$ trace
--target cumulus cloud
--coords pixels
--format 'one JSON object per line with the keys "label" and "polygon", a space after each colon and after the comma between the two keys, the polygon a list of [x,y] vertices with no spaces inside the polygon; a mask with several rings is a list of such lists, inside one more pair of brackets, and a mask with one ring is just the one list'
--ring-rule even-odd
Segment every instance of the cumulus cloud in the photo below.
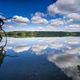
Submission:
{"label": "cumulus cloud", "polygon": [[[63,31],[62,30],[67,31],[76,31],[74,32],[79,31],[80,31],[80,26],[79,28],[80,25],[76,24],[73,24],[74,21],[80,21],[80,7],[79,9],[80,5],[80,0],[69,0],[71,1],[65,0],[57,0],[56,2],[48,6],[48,8],[47,8],[49,13],[54,15],[54,14],[58,13],[64,16],[65,16],[65,18],[61,18],[60,20],[60,18],[54,19],[52,19],[48,21],[45,17],[47,14],[45,14],[41,12],[36,12],[32,17],[30,22],[30,20],[26,17],[19,16],[17,15],[12,17],[12,21],[19,23],[20,25],[24,25],[30,23],[31,22],[31,24],[41,24],[39,26],[41,27],[35,27],[37,28],[32,27],[25,30],[27,30],[36,31],[34,30],[41,31],[39,30],[46,31],[61,31],[59,30]],[[58,29],[58,26],[62,26],[66,25],[64,24],[68,24],[68,25],[64,27],[64,30],[63,27],[61,27],[61,30],[60,28],[60,27]],[[42,27],[45,25],[47,27]],[[1,15],[0,17],[2,17]]]}
{"label": "cumulus cloud", "polygon": [[32,19],[32,23],[37,24],[48,24],[48,21],[46,19],[39,17],[36,16],[32,17],[31,21]]}
{"label": "cumulus cloud", "polygon": [[[77,19],[75,20],[80,20],[80,14],[79,16],[80,12],[80,7],[79,9],[80,5],[80,0],[69,0],[71,1],[65,0],[57,0],[57,2],[52,4],[48,6],[48,12],[52,14],[57,13],[63,14],[70,18]],[[75,18],[75,16],[76,16],[76,17]]]}
{"label": "cumulus cloud", "polygon": [[45,17],[47,15],[41,12],[37,12],[36,11],[35,16]]}
{"label": "cumulus cloud", "polygon": [[37,24],[48,24],[48,20],[44,18],[43,19],[44,14],[39,12],[35,13],[35,14],[31,19],[32,23]]}
{"label": "cumulus cloud", "polygon": [[55,13],[59,13],[59,9],[58,8],[55,4],[52,4],[48,6],[48,12],[51,14]]}
{"label": "cumulus cloud", "polygon": [[80,14],[80,7],[79,9],[80,4],[80,0],[69,0],[71,1],[63,0],[59,0],[54,4],[52,4],[48,6],[48,11],[51,12],[55,12],[68,13],[74,13],[79,12]]}
{"label": "cumulus cloud", "polygon": [[63,30],[63,31],[76,32],[80,32],[80,24],[70,24],[72,25],[65,26]]}
{"label": "cumulus cloud", "polygon": [[30,21],[27,17],[17,16],[13,16],[12,21],[19,23],[23,23],[27,24],[31,22]]}
{"label": "cumulus cloud", "polygon": [[50,25],[54,27],[64,25],[65,23],[66,22],[60,19],[53,19],[51,20],[50,21]]}
{"label": "cumulus cloud", "polygon": [[80,14],[78,13],[71,13],[67,15],[67,17],[72,19],[76,21],[80,21]]}

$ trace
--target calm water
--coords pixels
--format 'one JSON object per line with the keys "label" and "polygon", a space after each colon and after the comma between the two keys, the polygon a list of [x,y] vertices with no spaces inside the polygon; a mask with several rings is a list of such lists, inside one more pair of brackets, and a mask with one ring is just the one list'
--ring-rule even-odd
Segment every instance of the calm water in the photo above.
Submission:
{"label": "calm water", "polygon": [[[78,80],[80,79],[78,75],[80,74],[77,71],[77,65],[80,65],[80,37],[49,37],[42,37],[44,38],[38,37],[40,38],[8,38],[8,42],[6,48],[5,46],[5,50],[6,54],[4,55],[0,54],[0,80],[73,80]],[[4,43],[4,39],[1,44],[0,42],[0,45],[3,45]],[[0,52],[1,54],[1,50]]]}

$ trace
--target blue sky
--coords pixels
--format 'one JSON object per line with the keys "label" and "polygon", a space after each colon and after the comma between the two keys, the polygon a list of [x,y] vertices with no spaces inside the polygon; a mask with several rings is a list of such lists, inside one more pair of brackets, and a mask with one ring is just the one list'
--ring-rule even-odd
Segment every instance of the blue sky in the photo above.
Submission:
{"label": "blue sky", "polygon": [[80,31],[80,8],[79,10],[80,1],[78,0],[73,0],[69,1],[65,0],[0,0],[0,16],[11,17],[11,20],[6,21],[4,26],[3,26],[6,31],[20,30],[35,31],[41,31],[39,30],[44,31]]}
{"label": "blue sky", "polygon": [[37,11],[46,13],[47,9],[47,7],[50,3],[51,4],[57,0],[0,0],[0,12],[4,13],[5,16],[10,17],[14,15],[17,15],[26,16],[30,18],[31,14],[37,12]]}

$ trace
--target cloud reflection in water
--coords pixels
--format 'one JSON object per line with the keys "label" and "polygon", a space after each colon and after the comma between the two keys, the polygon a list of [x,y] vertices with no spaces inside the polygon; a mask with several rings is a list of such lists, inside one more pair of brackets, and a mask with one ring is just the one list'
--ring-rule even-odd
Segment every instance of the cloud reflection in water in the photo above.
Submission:
{"label": "cloud reflection in water", "polygon": [[[6,47],[7,51],[12,53],[13,55],[14,53],[14,51],[17,55],[23,53],[23,57],[22,55],[19,55],[20,57],[14,59],[13,62],[20,61],[16,63],[18,64],[16,65],[20,65],[22,61],[22,65],[23,64],[22,66],[20,70],[21,70],[24,64],[24,63],[26,64],[26,60],[25,62],[26,59],[28,60],[28,59],[32,60],[31,66],[33,65],[32,62],[33,64],[33,59],[35,64],[35,60],[37,63],[43,63],[44,61],[44,59],[42,61],[38,62],[37,59],[41,58],[39,57],[43,58],[45,57],[41,57],[44,56],[46,53],[46,56],[45,56],[49,63],[50,62],[52,64],[56,64],[56,66],[62,69],[63,71],[63,69],[67,69],[68,73],[64,70],[65,73],[69,75],[69,74],[72,75],[72,73],[68,71],[71,71],[69,70],[73,69],[72,72],[73,72],[74,69],[72,67],[74,67],[78,65],[80,65],[80,37],[75,37],[77,38],[73,37],[51,37],[47,38],[46,37],[42,38],[8,38],[8,43]],[[29,66],[30,67],[30,62],[28,61],[29,63],[29,65],[26,66]],[[40,66],[41,66],[41,64],[37,64]],[[11,63],[13,64],[12,61]],[[36,59],[35,57],[36,55]],[[27,54],[24,54],[25,53]],[[32,56],[29,56],[30,55]],[[31,68],[32,70],[32,67]],[[70,68],[71,66],[71,69]]]}
{"label": "cloud reflection in water", "polygon": [[12,49],[16,52],[19,53],[19,52],[23,52],[29,50],[30,46],[24,45],[18,45],[20,46],[16,46],[16,47]]}
{"label": "cloud reflection in water", "polygon": [[[51,62],[55,63],[56,65],[62,68],[70,67],[71,66],[75,66],[79,64],[80,64],[80,58],[79,60],[80,54],[80,44],[79,46],[80,42],[80,38],[78,37],[74,38],[76,37],[61,37],[63,38],[57,37],[52,37],[48,38],[44,37],[46,38],[25,38],[21,39],[17,38],[19,39],[16,38],[15,40],[15,37],[11,46],[11,48],[13,44],[13,46],[12,50],[16,52],[17,53],[27,51],[31,49],[33,54],[34,51],[34,54],[38,55],[42,55],[46,53],[44,52],[46,52],[48,60]],[[10,47],[11,42],[12,38],[10,39],[9,37],[9,42],[7,48]],[[49,50],[48,52],[46,51]],[[14,45],[15,44],[17,45]]]}

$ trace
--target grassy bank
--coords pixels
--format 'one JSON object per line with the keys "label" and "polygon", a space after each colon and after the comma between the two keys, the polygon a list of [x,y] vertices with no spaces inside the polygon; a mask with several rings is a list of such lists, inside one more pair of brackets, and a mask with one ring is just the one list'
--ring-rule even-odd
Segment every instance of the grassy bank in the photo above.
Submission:
{"label": "grassy bank", "polygon": [[[80,32],[50,32],[36,31],[14,31],[12,32],[7,32],[8,37],[58,37],[71,36],[80,36]],[[0,34],[4,34],[2,33],[0,32]]]}

